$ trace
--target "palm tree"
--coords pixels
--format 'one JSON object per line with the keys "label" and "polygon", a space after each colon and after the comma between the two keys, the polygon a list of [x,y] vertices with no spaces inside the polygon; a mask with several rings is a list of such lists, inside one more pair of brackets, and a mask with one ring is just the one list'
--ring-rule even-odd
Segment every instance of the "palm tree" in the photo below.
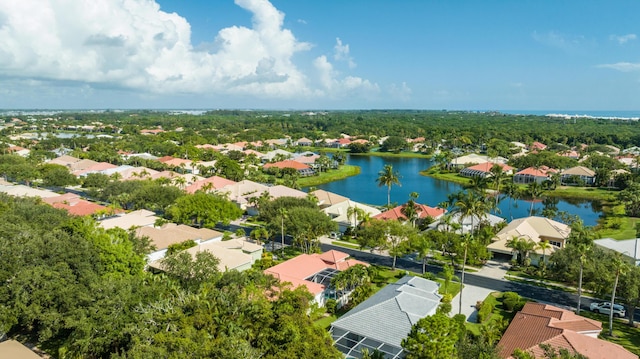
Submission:
{"label": "palm tree", "polygon": [[527,239],[519,237],[514,237],[511,239],[506,241],[506,248],[512,248],[512,251],[516,254],[518,263],[523,266],[526,264],[526,260],[529,256],[529,253],[535,248],[536,244],[534,241],[528,238]]}
{"label": "palm tree", "polygon": [[467,257],[468,247],[472,243],[475,227],[474,218],[480,218],[485,215],[488,208],[486,199],[474,191],[467,190],[466,192],[457,196],[457,200],[454,204],[455,210],[460,216],[460,222],[463,223],[465,218],[471,218],[471,228],[468,234],[462,236],[462,243],[464,247],[464,251],[462,267],[460,279],[461,279],[461,289],[459,295],[459,314],[461,314],[465,269]]}
{"label": "palm tree", "polygon": [[278,208],[278,213],[281,218],[281,249],[283,259],[284,257],[284,236],[285,238],[284,224],[285,218],[289,217],[288,216],[288,211],[284,208]]}
{"label": "palm tree", "polygon": [[407,220],[411,223],[412,227],[416,227],[416,222],[420,216],[421,208],[416,202],[417,194],[416,192],[412,192],[412,195],[416,195],[411,197],[408,201],[401,209],[401,213],[406,216]]}
{"label": "palm tree", "polygon": [[582,283],[584,266],[588,258],[590,257],[593,246],[593,242],[594,234],[591,227],[585,227],[582,221],[579,220],[571,224],[571,232],[569,240],[568,240],[570,248],[575,249],[578,257],[580,266],[579,269],[578,288],[577,309],[577,314],[579,314],[581,309]]}
{"label": "palm tree", "polygon": [[393,166],[388,164],[378,173],[377,183],[379,187],[387,186],[388,190],[387,197],[388,197],[387,206],[390,206],[390,193],[392,185],[397,184],[395,185],[401,186],[400,179],[401,178],[398,172],[393,170]]}
{"label": "palm tree", "polygon": [[577,308],[576,313],[580,315],[581,305],[582,288],[583,272],[584,266],[592,248],[591,246],[583,243],[576,245],[579,258],[579,265],[580,263],[579,270],[578,289],[578,293]]}
{"label": "palm tree", "polygon": [[[609,318],[609,336],[612,336],[613,332],[613,317],[615,300],[615,296],[620,275],[624,274],[627,270],[628,264],[625,260],[622,253],[616,252],[613,256],[612,263],[612,267],[615,271],[615,279],[612,292],[611,299]],[[629,315],[634,315],[634,313],[629,313]]]}
{"label": "palm tree", "polygon": [[536,245],[535,249],[539,249],[543,251],[542,262],[544,264],[546,264],[546,250],[548,250],[552,248],[552,247],[548,240],[542,240]]}
{"label": "palm tree", "polygon": [[425,274],[426,270],[426,266],[427,258],[431,250],[432,244],[427,237],[423,234],[419,234],[413,238],[411,245],[412,249],[416,251],[419,258],[421,258],[422,264],[422,274]]}

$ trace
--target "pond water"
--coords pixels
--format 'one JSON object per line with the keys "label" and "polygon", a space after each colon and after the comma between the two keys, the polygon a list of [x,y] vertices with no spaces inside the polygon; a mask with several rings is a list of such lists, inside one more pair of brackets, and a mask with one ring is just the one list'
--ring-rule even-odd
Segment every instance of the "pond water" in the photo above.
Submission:
{"label": "pond water", "polygon": [[[347,156],[347,164],[361,167],[361,171],[359,175],[342,180],[316,186],[316,187],[348,197],[355,201],[375,205],[385,205],[387,201],[387,187],[378,187],[376,181],[379,173],[386,164],[390,164],[400,175],[401,186],[393,185],[391,191],[391,202],[404,203],[408,200],[411,192],[419,193],[418,202],[434,207],[447,199],[447,195],[464,189],[461,185],[420,175],[419,172],[428,168],[434,164],[430,160],[422,158],[407,158],[364,156]],[[586,225],[594,226],[602,213],[597,202],[585,200],[564,200],[560,199],[557,204],[557,210],[579,216]],[[500,212],[495,214],[510,220],[510,217],[519,218],[528,216],[531,202],[524,200],[512,200],[511,204],[507,197],[499,205]],[[544,207],[542,203],[534,203],[534,210],[541,211]]]}

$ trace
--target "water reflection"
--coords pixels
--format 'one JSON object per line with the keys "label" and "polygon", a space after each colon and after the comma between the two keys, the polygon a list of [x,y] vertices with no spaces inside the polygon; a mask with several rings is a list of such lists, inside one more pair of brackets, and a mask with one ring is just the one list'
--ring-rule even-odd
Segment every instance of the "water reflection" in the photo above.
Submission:
{"label": "water reflection", "polygon": [[[391,192],[391,202],[404,203],[408,200],[410,192],[419,192],[418,202],[433,206],[447,200],[447,195],[463,189],[462,185],[419,175],[420,171],[429,168],[433,163],[429,160],[422,158],[405,158],[362,156],[355,156],[347,155],[347,163],[361,167],[361,171],[359,175],[342,180],[317,186],[318,188],[333,192],[350,198],[356,201],[376,205],[382,205],[386,204],[387,187],[378,187],[376,181],[379,171],[387,164],[391,164],[400,175],[401,186],[393,186]],[[564,212],[580,217],[586,225],[596,225],[602,209],[598,202],[578,199],[559,199],[557,204],[553,201],[558,212]],[[499,205],[499,215],[508,219],[529,216],[531,201],[503,199]],[[534,210],[539,216],[544,208],[542,200],[533,204]]]}

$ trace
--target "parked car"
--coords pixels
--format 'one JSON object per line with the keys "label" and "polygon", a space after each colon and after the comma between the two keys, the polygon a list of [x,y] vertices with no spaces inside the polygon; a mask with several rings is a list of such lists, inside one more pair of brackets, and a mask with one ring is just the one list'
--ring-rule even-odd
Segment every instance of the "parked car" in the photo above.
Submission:
{"label": "parked car", "polygon": [[[602,302],[600,303],[591,303],[590,310],[596,313],[609,314],[610,310],[611,302]],[[625,317],[626,313],[625,309],[622,305],[614,304],[613,315],[616,317]]]}

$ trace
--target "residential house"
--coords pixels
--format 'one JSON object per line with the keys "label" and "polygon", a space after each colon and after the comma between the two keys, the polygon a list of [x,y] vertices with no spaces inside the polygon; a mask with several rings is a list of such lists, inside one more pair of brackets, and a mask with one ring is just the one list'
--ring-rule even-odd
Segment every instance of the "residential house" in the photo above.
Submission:
{"label": "residential house", "polygon": [[240,208],[243,210],[247,210],[251,198],[260,196],[263,192],[268,191],[269,187],[265,185],[249,180],[245,180],[228,185],[214,191],[216,193],[223,196],[226,196]]}
{"label": "residential house", "polygon": [[169,247],[176,244],[182,243],[186,241],[191,240],[197,243],[205,243],[211,241],[220,241],[224,235],[220,232],[206,228],[196,228],[181,224],[167,223],[160,227],[150,226],[145,226],[134,229],[137,237],[148,237],[150,241],[156,249],[151,253],[147,255],[149,262],[154,262],[164,257]]}
{"label": "residential house", "polygon": [[161,129],[142,129],[141,131],[140,129],[140,134],[145,135],[156,135],[162,133],[166,132],[165,131]]}
{"label": "residential house", "polygon": [[156,216],[154,212],[146,210],[137,210],[125,214],[121,214],[110,218],[104,219],[98,222],[99,226],[105,229],[108,229],[117,227],[126,230],[139,227],[153,226],[160,218]]}
{"label": "residential house", "polygon": [[217,176],[213,176],[208,178],[194,182],[190,185],[185,188],[185,192],[192,194],[199,190],[203,190],[211,191],[215,190],[220,189],[226,186],[236,184],[237,182],[221,177]]}
{"label": "residential house", "polygon": [[478,177],[487,178],[493,176],[491,169],[496,165],[500,166],[505,174],[509,175],[513,174],[514,168],[505,164],[488,162],[478,164],[463,169],[458,173],[462,176],[469,177]]}
{"label": "residential house", "polygon": [[529,146],[529,150],[532,151],[543,151],[547,149],[549,147],[541,142],[535,141]]}
{"label": "residential house", "polygon": [[578,353],[591,359],[630,359],[639,357],[617,344],[597,338],[602,329],[602,322],[580,316],[570,311],[546,304],[529,302],[514,317],[498,344],[499,356],[503,358],[513,358],[513,353],[517,349],[530,353],[536,358],[546,358],[544,351],[539,344],[545,344],[557,349],[567,349],[571,354]]}
{"label": "residential house", "polygon": [[69,168],[71,165],[80,161],[80,159],[72,156],[67,155],[63,155],[53,159],[47,162],[47,163],[52,164],[56,164],[64,166]]}
{"label": "residential house", "polygon": [[364,212],[364,214],[370,218],[378,215],[382,212],[379,209],[346,199],[346,201],[342,201],[330,206],[322,207],[322,211],[329,216],[330,216],[333,221],[338,223],[340,232],[344,233],[349,228],[358,226],[360,220],[355,215],[349,216],[350,208],[358,209]]}
{"label": "residential house", "polygon": [[577,151],[573,150],[566,150],[557,153],[558,156],[571,158],[575,159],[579,159],[580,158],[580,154]]}
{"label": "residential house", "polygon": [[349,200],[349,198],[324,190],[318,189],[309,193],[313,195],[318,199],[317,205],[322,209],[335,205],[339,203],[344,202]]}
{"label": "residential house", "polygon": [[623,255],[628,261],[636,266],[640,265],[640,238],[621,240],[617,240],[610,238],[603,238],[594,241],[594,244],[604,249],[617,252]]}
{"label": "residential house", "polygon": [[294,160],[286,160],[282,161],[264,164],[264,169],[275,168],[281,169],[290,168],[295,169],[299,174],[302,177],[310,176],[315,175],[315,171],[309,166],[305,164],[298,162]]}
{"label": "residential house", "polygon": [[265,270],[264,273],[272,275],[281,282],[287,282],[291,284],[294,289],[300,286],[304,286],[314,297],[314,302],[321,306],[325,304],[325,299],[334,299],[341,300],[336,292],[330,285],[331,279],[339,272],[359,264],[367,266],[369,264],[354,259],[350,259],[348,254],[335,250],[331,250],[324,253],[302,254]]}
{"label": "residential house", "polygon": [[302,138],[301,138],[296,141],[296,145],[300,146],[304,146],[309,147],[314,145],[313,140],[304,137]]}
{"label": "residential house", "polygon": [[477,164],[489,162],[492,163],[506,164],[508,160],[503,157],[490,157],[485,155],[471,154],[461,156],[454,158],[449,162],[448,166],[451,168],[461,168],[466,167]]}
{"label": "residential house", "polygon": [[197,174],[197,170],[193,164],[192,160],[170,157],[172,156],[165,156],[158,159],[158,161],[164,164],[169,168],[173,169],[182,173],[192,173]]}
{"label": "residential house", "polygon": [[624,154],[631,154],[635,156],[640,156],[640,147],[636,146],[631,146],[633,147],[630,147],[621,151],[623,155]]}
{"label": "residential house", "polygon": [[[449,215],[442,216],[436,221],[428,226],[429,230],[449,231],[453,231],[460,234],[469,233],[473,230],[484,224],[488,224],[490,226],[494,226],[505,221],[505,219],[487,212],[482,216],[468,216],[463,218],[458,211]],[[457,227],[457,229],[453,229]]]}
{"label": "residential house", "polygon": [[18,185],[8,184],[6,185],[0,185],[0,191],[9,195],[17,197],[38,197],[43,199],[46,198],[56,197],[60,194],[47,190],[43,190],[23,185]]}
{"label": "residential house", "polygon": [[76,216],[94,216],[103,218],[109,215],[111,215],[118,212],[116,210],[96,203],[81,199],[79,195],[72,193],[67,193],[55,197],[43,198],[43,202],[47,203],[55,208],[64,209],[70,214]]}
{"label": "residential house", "polygon": [[14,145],[10,145],[9,147],[5,149],[6,152],[12,154],[18,155],[22,157],[26,157],[29,155],[30,151],[29,149]]}
{"label": "residential house", "polygon": [[422,278],[406,275],[395,283],[389,284],[332,323],[330,330],[335,346],[348,358],[361,358],[363,349],[367,348],[370,353],[376,350],[380,351],[386,359],[404,358],[406,354],[402,347],[401,343],[410,331],[412,326],[425,317],[435,314],[442,298],[438,292],[439,284],[433,281]]}
{"label": "residential house", "polygon": [[[196,246],[186,249],[185,252],[190,254],[194,259],[199,252],[208,252],[215,256],[219,261],[217,268],[221,272],[233,270],[239,271],[243,271],[251,268],[255,261],[261,258],[263,248],[259,245],[242,239],[236,238],[228,241],[222,241],[218,239],[204,242],[195,239]],[[149,266],[155,270],[163,270],[162,257],[149,263]]]}
{"label": "residential house", "polygon": [[513,178],[513,182],[519,184],[527,184],[535,182],[541,184],[545,181],[549,180],[553,174],[558,173],[558,170],[550,168],[546,166],[537,167],[529,167],[522,170],[514,174]]}
{"label": "residential house", "polygon": [[278,157],[286,159],[294,157],[292,153],[281,149],[275,149],[277,150],[270,151],[265,154],[261,158],[262,162],[268,162],[273,161]]}
{"label": "residential house", "polygon": [[531,216],[514,220],[496,234],[492,242],[487,248],[496,255],[503,255],[515,257],[515,254],[511,248],[507,247],[507,242],[514,239],[519,238],[533,241],[536,245],[543,241],[547,241],[552,247],[543,251],[537,247],[530,255],[531,263],[536,265],[543,255],[547,257],[560,248],[564,247],[571,231],[570,226],[544,217]]}
{"label": "residential house", "polygon": [[[436,220],[443,216],[446,212],[444,208],[432,207],[422,204],[416,203],[417,210],[416,208],[418,218],[417,219],[417,226],[426,219],[429,218]],[[407,204],[403,204],[386,211],[374,216],[373,219],[386,220],[397,220],[403,222],[403,223],[409,220],[403,212],[403,210],[406,205]]]}
{"label": "residential house", "polygon": [[105,170],[117,168],[118,166],[115,165],[107,162],[99,162],[82,169],[76,170],[72,172],[71,172],[74,176],[79,177],[85,177],[90,173],[100,173]]}
{"label": "residential house", "polygon": [[581,185],[592,186],[596,184],[596,175],[595,171],[583,166],[576,166],[562,171],[561,176],[561,183],[564,185]]}

